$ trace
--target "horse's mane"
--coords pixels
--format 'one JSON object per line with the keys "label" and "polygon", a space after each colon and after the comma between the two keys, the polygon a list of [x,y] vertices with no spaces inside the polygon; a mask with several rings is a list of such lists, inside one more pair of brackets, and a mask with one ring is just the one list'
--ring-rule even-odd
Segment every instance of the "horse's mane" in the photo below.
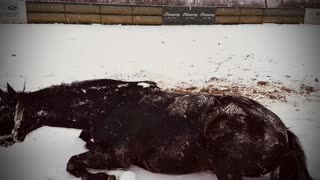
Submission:
{"label": "horse's mane", "polygon": [[74,82],[68,83],[62,83],[59,85],[53,85],[49,87],[44,88],[34,92],[34,93],[41,94],[45,94],[49,92],[53,92],[62,91],[65,89],[74,88],[78,89],[91,87],[106,86],[115,86],[123,84],[131,84],[136,85],[140,83],[145,83],[149,84],[153,87],[159,88],[156,82],[152,81],[125,81],[109,79],[97,79],[93,80],[75,81]]}

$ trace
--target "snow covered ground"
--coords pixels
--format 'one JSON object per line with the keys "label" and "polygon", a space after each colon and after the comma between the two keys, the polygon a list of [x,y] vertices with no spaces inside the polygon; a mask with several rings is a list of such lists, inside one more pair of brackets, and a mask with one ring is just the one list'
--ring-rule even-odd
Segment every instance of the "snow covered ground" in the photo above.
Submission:
{"label": "snow covered ground", "polygon": [[[6,82],[10,83],[15,89],[21,91],[26,80],[26,91],[34,91],[51,85],[89,79],[108,78],[127,80],[152,80],[158,82],[161,87],[173,91],[188,91],[196,93],[225,93],[248,96],[262,103],[272,110],[297,134],[305,148],[310,172],[316,179],[320,179],[320,157],[318,153],[320,149],[320,118],[320,83],[320,50],[320,26],[304,25],[270,25],[194,26],[114,26],[92,25],[57,25],[0,25],[0,88],[5,90]],[[69,180],[76,179],[65,171],[66,163],[71,156],[85,151],[83,141],[77,138],[81,131],[69,129],[44,127],[28,135],[26,141],[8,148],[0,148],[0,174],[2,180]],[[135,176],[136,180],[158,180],[162,179],[175,180],[212,180],[216,177],[209,173],[173,176],[153,174],[137,167],[132,167],[130,172],[121,176],[121,180],[130,179]],[[117,170],[115,174],[122,175]]]}

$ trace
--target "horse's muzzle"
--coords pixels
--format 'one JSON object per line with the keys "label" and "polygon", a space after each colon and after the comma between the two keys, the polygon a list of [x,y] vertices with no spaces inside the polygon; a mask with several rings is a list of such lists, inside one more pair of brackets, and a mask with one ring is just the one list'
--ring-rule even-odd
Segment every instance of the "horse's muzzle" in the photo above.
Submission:
{"label": "horse's muzzle", "polygon": [[8,138],[4,138],[0,139],[0,146],[5,147],[7,147],[12,146],[15,142],[13,138],[14,137],[10,137]]}

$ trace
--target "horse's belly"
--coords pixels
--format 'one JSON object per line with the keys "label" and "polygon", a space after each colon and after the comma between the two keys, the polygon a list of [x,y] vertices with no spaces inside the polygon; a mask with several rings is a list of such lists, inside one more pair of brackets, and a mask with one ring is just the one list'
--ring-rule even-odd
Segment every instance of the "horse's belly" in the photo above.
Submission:
{"label": "horse's belly", "polygon": [[147,170],[155,173],[174,174],[184,174],[196,172],[203,170],[203,168],[201,168],[201,164],[198,159],[198,162],[195,157],[182,157],[176,156],[178,157],[164,156],[157,156],[159,157],[154,157],[147,159],[142,162],[142,166]]}
{"label": "horse's belly", "polygon": [[142,166],[146,169],[152,172],[160,173],[175,174],[183,174],[197,172],[204,170],[205,163],[208,158],[205,158],[206,154],[201,148],[202,147],[195,143],[192,144],[185,141],[176,141],[171,143],[167,144],[166,143],[162,144],[156,148],[155,148],[153,152],[143,157]]}

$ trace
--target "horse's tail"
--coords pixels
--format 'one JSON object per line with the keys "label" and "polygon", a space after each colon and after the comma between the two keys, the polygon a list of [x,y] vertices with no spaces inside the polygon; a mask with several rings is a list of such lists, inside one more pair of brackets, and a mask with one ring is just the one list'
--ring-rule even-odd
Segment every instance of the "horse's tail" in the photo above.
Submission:
{"label": "horse's tail", "polygon": [[272,180],[312,180],[312,178],[309,173],[307,167],[306,157],[304,151],[300,142],[298,138],[294,133],[287,129],[289,147],[289,151],[281,156],[280,159],[278,171],[276,174],[275,171],[271,173]]}

